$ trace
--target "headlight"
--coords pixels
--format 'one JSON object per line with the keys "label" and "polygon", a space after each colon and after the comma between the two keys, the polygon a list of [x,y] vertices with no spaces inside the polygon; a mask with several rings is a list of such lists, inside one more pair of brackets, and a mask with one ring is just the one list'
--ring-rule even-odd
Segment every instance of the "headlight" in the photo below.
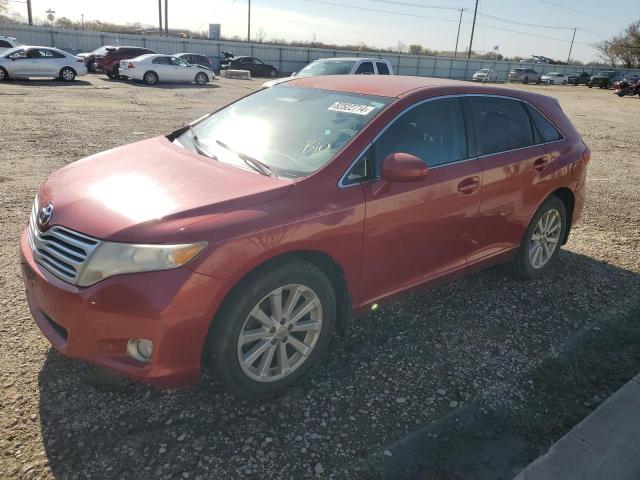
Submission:
{"label": "headlight", "polygon": [[164,245],[147,245],[110,242],[103,242],[88,261],[78,280],[79,286],[89,286],[103,279],[120,274],[163,270],[175,268],[185,264],[193,258],[206,246],[206,242],[202,242],[190,244]]}

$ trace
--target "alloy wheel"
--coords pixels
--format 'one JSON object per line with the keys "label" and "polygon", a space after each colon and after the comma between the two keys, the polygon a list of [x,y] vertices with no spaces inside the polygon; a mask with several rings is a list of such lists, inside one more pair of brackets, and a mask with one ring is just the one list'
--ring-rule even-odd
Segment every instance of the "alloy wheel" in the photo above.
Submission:
{"label": "alloy wheel", "polygon": [[302,365],[309,357],[319,339],[323,320],[322,304],[317,294],[309,287],[299,284],[290,284],[274,290],[260,300],[253,308],[247,317],[240,332],[237,347],[238,360],[244,373],[252,379],[261,382],[273,382],[287,377]]}
{"label": "alloy wheel", "polygon": [[559,212],[554,209],[550,209],[541,216],[532,234],[529,249],[529,260],[533,268],[539,269],[545,266],[549,261],[558,247],[559,242],[562,229],[562,218]]}
{"label": "alloy wheel", "polygon": [[73,81],[75,78],[75,74],[72,69],[67,68],[62,70],[62,76],[63,80],[68,81]]}
{"label": "alloy wheel", "polygon": [[206,75],[202,73],[198,73],[196,76],[195,81],[196,84],[200,85],[204,85],[207,83],[207,79]]}

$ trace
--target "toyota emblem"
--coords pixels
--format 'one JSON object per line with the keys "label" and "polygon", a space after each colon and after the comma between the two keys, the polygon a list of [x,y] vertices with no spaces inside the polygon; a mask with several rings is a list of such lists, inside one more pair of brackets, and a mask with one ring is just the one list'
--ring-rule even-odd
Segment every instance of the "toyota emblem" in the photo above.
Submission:
{"label": "toyota emblem", "polygon": [[38,214],[38,225],[43,226],[47,225],[51,218],[52,217],[54,208],[52,204],[49,203],[42,208],[40,210]]}

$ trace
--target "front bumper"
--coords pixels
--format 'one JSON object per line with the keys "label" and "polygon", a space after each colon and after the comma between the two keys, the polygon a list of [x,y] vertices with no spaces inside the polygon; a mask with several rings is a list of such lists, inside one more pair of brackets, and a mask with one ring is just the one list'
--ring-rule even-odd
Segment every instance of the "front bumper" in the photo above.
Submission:
{"label": "front bumper", "polygon": [[[20,243],[21,263],[29,308],[39,328],[54,347],[64,355],[104,367],[124,376],[151,384],[159,388],[171,388],[189,385],[198,382],[201,364],[201,353],[211,320],[225,293],[225,281],[196,273],[184,267],[171,270],[114,276],[89,287],[80,288],[60,280],[35,262],[30,249],[25,228]],[[137,361],[126,354],[127,339],[150,339],[153,343],[153,355],[150,363]]]}

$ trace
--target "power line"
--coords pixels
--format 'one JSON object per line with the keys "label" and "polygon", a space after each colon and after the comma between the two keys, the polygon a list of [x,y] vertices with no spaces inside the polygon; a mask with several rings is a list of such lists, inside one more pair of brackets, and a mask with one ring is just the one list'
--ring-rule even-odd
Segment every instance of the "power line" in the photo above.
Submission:
{"label": "power line", "polygon": [[511,24],[526,26],[534,28],[556,29],[561,30],[571,30],[575,27],[559,26],[554,26],[534,24],[522,22],[517,21],[496,16],[479,12],[478,11],[478,15],[495,20]]}
{"label": "power line", "polygon": [[537,0],[546,4],[559,8],[576,13],[606,21],[614,23],[621,23],[615,20],[609,19],[598,14],[594,14],[583,10],[577,9],[553,2],[549,0]]}
{"label": "power line", "polygon": [[422,4],[410,3],[397,1],[385,0],[371,0],[369,1],[380,3],[394,5],[411,7],[431,9],[454,10],[459,10],[459,8],[455,6],[428,5]]}

